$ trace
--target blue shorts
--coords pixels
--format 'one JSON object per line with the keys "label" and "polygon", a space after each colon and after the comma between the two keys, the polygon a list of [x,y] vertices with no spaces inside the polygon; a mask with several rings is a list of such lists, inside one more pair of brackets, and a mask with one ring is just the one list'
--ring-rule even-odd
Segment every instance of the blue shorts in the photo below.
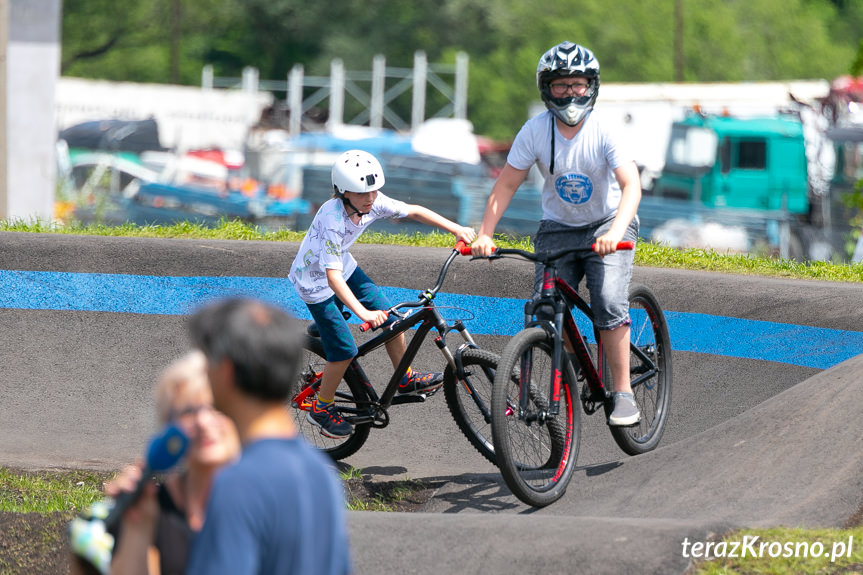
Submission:
{"label": "blue shorts", "polygon": [[[358,350],[348,324],[342,315],[344,304],[334,295],[328,299],[314,304],[306,304],[317,326],[327,362],[342,361],[355,357]],[[346,281],[349,288],[363,306],[370,310],[386,310],[390,308],[391,304],[382,291],[358,266]]]}
{"label": "blue shorts", "polygon": [[[592,252],[584,254],[576,253],[568,255],[558,261],[558,275],[574,288],[585,278],[595,325],[599,330],[611,330],[631,323],[629,315],[629,288],[634,262],[634,250],[620,250],[603,258]],[[610,230],[612,219],[589,226],[576,228],[548,220],[542,220],[534,240],[535,251],[553,251],[568,246],[590,248],[595,239]],[[630,224],[624,236],[624,241],[637,241],[639,225],[637,216]],[[542,280],[542,270],[537,264],[535,276],[535,292],[538,296]]]}

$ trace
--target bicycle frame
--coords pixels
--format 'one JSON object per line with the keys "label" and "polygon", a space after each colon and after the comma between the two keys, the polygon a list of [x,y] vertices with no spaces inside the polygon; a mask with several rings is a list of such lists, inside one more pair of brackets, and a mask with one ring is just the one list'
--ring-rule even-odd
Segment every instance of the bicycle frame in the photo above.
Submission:
{"label": "bicycle frame", "polygon": [[[408,395],[396,395],[399,384],[418,353],[426,338],[433,329],[437,331],[434,342],[460,381],[467,385],[470,393],[474,393],[470,383],[465,380],[461,357],[463,350],[469,347],[478,347],[462,320],[456,320],[450,325],[442,316],[432,301],[442,285],[450,264],[460,252],[458,245],[444,264],[435,287],[420,294],[420,300],[413,302],[402,302],[389,309],[388,313],[395,315],[398,319],[381,327],[381,333],[358,346],[358,352],[347,369],[362,382],[369,399],[367,409],[342,407],[342,416],[353,425],[369,423],[374,427],[385,427],[388,423],[387,409],[393,405],[424,402],[424,396]],[[382,393],[378,394],[359,362],[362,358],[415,326],[418,332],[410,338],[405,351]],[[464,340],[454,353],[447,347],[446,336],[450,331],[458,331]],[[314,387],[310,385],[294,398],[295,403],[310,402]],[[490,420],[491,415],[485,406],[477,403],[484,417]],[[397,311],[404,308],[420,308],[418,312],[404,314]],[[362,324],[361,331],[369,330],[368,324]]]}
{"label": "bicycle frame", "polygon": [[[543,285],[540,297],[525,303],[525,327],[541,327],[550,332],[555,343],[553,359],[554,365],[554,373],[550,391],[552,399],[549,414],[557,415],[563,362],[563,338],[557,336],[562,333],[569,341],[591,393],[587,396],[582,396],[582,403],[609,401],[612,392],[606,389],[602,381],[601,367],[596,365],[591,356],[585,340],[574,319],[570,309],[576,306],[593,324],[594,318],[593,313],[586,301],[564,280],[558,276],[556,265],[545,265],[543,272]],[[642,361],[641,373],[631,381],[631,386],[636,387],[657,373],[656,364],[639,348],[630,342],[630,350]],[[554,322],[533,319],[537,308],[542,305],[551,305],[555,313]],[[594,329],[597,346],[597,358],[602,358],[602,345],[598,330]],[[519,401],[527,401],[526,396]]]}
{"label": "bicycle frame", "polygon": [[[433,340],[450,365],[459,373],[461,368],[456,358],[460,353],[457,349],[455,356],[447,347],[446,336],[449,331],[456,330],[461,334],[467,345],[477,347],[462,321],[458,320],[451,326],[444,320],[434,305],[428,305],[418,311],[385,327],[386,331],[358,346],[358,354],[348,367],[363,381],[372,404],[376,407],[376,411],[385,410],[392,405],[421,402],[425,399],[420,396],[396,396],[398,386],[431,330],[436,329],[438,334]],[[410,329],[417,325],[417,333],[410,338],[405,352],[382,393],[378,395],[357,359],[384,345],[391,340]],[[353,423],[376,422],[374,414],[358,415],[353,418],[345,416]]]}
{"label": "bicycle frame", "polygon": [[[552,262],[568,252],[579,250],[565,249],[554,252],[553,257],[547,257],[548,263],[540,262],[543,266],[542,288],[538,297],[527,301],[524,308],[524,327],[539,327],[547,331],[554,341],[552,380],[549,384],[551,401],[547,415],[557,415],[559,411],[560,389],[563,376],[564,338],[569,341],[579,365],[581,372],[591,394],[583,394],[581,399],[587,413],[592,413],[596,407],[589,408],[588,404],[604,403],[611,400],[611,393],[603,383],[601,368],[593,360],[584,337],[578,327],[571,311],[573,307],[577,308],[593,323],[594,317],[589,305],[566,281],[559,277],[556,265]],[[630,342],[630,349],[643,363],[644,367],[638,377],[630,382],[635,387],[658,372],[650,357]],[[515,249],[497,249],[489,258],[501,257],[505,255],[516,255],[532,261],[538,261],[537,254]],[[519,401],[520,406],[524,412],[530,402],[528,386],[521,386]],[[536,319],[537,310],[543,306],[552,308],[554,315],[554,320]],[[602,358],[602,345],[598,330],[594,329],[597,346],[597,358]],[[620,242],[617,249],[633,249],[634,245],[630,242]]]}
{"label": "bicycle frame", "polygon": [[[543,271],[542,289],[539,297],[525,302],[525,327],[540,327],[549,332],[554,341],[552,381],[550,383],[550,396],[549,415],[557,415],[559,411],[560,390],[563,374],[564,340],[561,334],[569,341],[591,391],[591,401],[604,401],[610,395],[602,383],[601,373],[593,361],[584,338],[576,324],[570,308],[575,306],[593,322],[593,314],[585,300],[565,281],[559,277],[555,265],[545,265]],[[554,321],[534,319],[538,308],[549,305],[554,311]],[[520,399],[520,406],[526,411],[529,402],[527,386],[521,386]],[[595,331],[599,354],[601,354],[601,341]]]}

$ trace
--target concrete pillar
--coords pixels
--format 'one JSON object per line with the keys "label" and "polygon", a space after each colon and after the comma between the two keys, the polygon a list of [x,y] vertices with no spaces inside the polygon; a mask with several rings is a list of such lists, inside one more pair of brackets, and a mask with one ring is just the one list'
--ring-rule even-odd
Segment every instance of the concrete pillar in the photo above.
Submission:
{"label": "concrete pillar", "polygon": [[15,221],[37,221],[48,222],[52,219],[56,179],[56,155],[57,133],[55,122],[55,89],[60,66],[60,44],[61,0],[0,0],[0,49],[6,54],[0,60],[5,64],[0,74],[0,160],[0,219]]}

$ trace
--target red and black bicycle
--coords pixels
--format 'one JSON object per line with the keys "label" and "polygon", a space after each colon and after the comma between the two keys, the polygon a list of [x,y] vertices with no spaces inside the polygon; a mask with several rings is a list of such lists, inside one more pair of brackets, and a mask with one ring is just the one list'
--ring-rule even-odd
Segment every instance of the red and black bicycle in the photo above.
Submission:
{"label": "red and black bicycle", "polygon": [[[598,334],[594,328],[596,345],[587,343],[571,312],[575,308],[593,323],[593,315],[587,302],[568,284],[558,276],[556,262],[564,256],[585,248],[568,248],[552,252],[534,253],[516,249],[497,249],[489,258],[517,257],[541,264],[543,272],[542,288],[538,296],[525,303],[525,327],[509,341],[501,355],[492,393],[492,434],[497,464],[510,490],[523,502],[539,507],[552,503],[564,494],[574,470],[580,441],[580,410],[590,415],[602,408],[607,416],[613,409],[610,370],[604,368],[605,362]],[[630,365],[632,388],[641,413],[641,422],[629,427],[609,427],[614,439],[623,452],[633,455],[650,451],[658,445],[664,430],[670,408],[672,380],[671,345],[665,316],[653,292],[644,285],[632,285],[630,291],[630,314],[631,318]],[[633,249],[631,241],[618,244],[618,249]]]}

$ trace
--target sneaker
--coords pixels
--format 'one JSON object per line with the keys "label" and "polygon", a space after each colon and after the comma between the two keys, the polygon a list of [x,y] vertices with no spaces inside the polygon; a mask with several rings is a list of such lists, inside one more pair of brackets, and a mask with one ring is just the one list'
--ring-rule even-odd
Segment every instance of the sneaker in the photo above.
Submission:
{"label": "sneaker", "polygon": [[613,395],[614,399],[614,409],[608,419],[608,424],[612,426],[629,426],[637,424],[641,418],[639,410],[632,393],[615,392]]}
{"label": "sneaker", "polygon": [[344,420],[337,410],[334,402],[321,409],[317,401],[314,401],[306,416],[307,421],[320,428],[320,433],[325,436],[336,439],[340,439],[345,438],[351,435],[353,428],[351,424]]}
{"label": "sneaker", "polygon": [[398,389],[399,394],[405,395],[410,394],[427,394],[438,390],[443,385],[443,373],[439,372],[424,373],[411,370],[410,372],[403,377]]}

